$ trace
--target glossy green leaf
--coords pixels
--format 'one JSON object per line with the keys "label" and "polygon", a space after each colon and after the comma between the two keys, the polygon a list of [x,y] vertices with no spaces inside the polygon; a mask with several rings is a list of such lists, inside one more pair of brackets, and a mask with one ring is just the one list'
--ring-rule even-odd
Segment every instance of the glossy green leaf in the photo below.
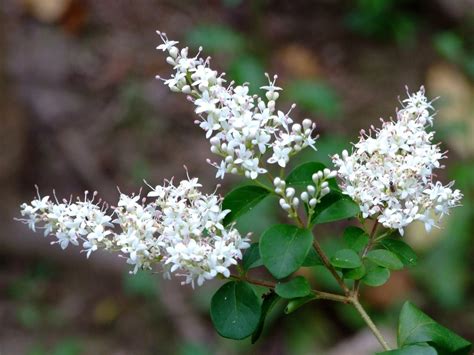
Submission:
{"label": "glossy green leaf", "polygon": [[[301,187],[305,188],[309,185],[315,185],[312,179],[312,175],[317,172],[325,169],[326,167],[325,165],[319,162],[313,162],[315,161],[301,164],[292,170],[286,179],[287,186]],[[336,180],[333,178],[327,180],[331,189],[339,190]]]}
{"label": "glossy green leaf", "polygon": [[212,297],[210,313],[214,327],[221,336],[232,339],[243,339],[249,336],[256,330],[259,323],[261,312],[260,300],[259,299],[249,284],[239,281],[230,281],[222,286]]}
{"label": "glossy green leaf", "polygon": [[417,255],[409,245],[403,241],[398,239],[387,238],[382,240],[380,244],[386,249],[389,250],[398,256],[398,258],[402,261],[405,266],[415,266],[417,263]]}
{"label": "glossy green leaf", "polygon": [[254,185],[245,185],[234,189],[225,196],[222,206],[223,210],[229,209],[231,212],[226,215],[224,219],[224,224],[226,225],[234,221],[242,215],[250,211],[261,201],[271,193],[271,191],[263,187],[258,186]]}
{"label": "glossy green leaf", "polygon": [[311,293],[311,289],[309,284],[307,280],[302,276],[298,276],[293,279],[285,283],[277,283],[275,288],[275,292],[281,297],[287,299],[298,298],[307,296]]}
{"label": "glossy green leaf", "polygon": [[378,266],[371,266],[366,268],[366,275],[361,279],[363,283],[369,286],[373,287],[377,287],[382,285],[387,282],[390,276],[390,271],[386,268]]}
{"label": "glossy green leaf", "polygon": [[356,268],[352,269],[347,269],[343,270],[343,275],[345,279],[347,279],[358,280],[365,276],[366,272],[366,269],[364,265],[362,263],[362,265]]}
{"label": "glossy green leaf", "polygon": [[345,229],[343,236],[344,241],[347,246],[355,251],[359,253],[364,249],[367,244],[369,240],[369,236],[365,232],[363,229],[354,226],[350,226]]}
{"label": "glossy green leaf", "polygon": [[428,343],[440,351],[451,354],[469,354],[471,347],[471,343],[443,326],[436,322],[410,302],[407,301],[403,306],[400,315],[398,330],[398,345],[402,347],[409,345],[420,343]]}
{"label": "glossy green leaf", "polygon": [[253,345],[260,337],[264,327],[266,317],[275,305],[281,298],[271,289],[269,292],[263,295],[263,300],[261,308],[261,313],[259,323],[256,330],[252,335],[251,341]]}
{"label": "glossy green leaf", "polygon": [[356,216],[361,211],[358,205],[348,197],[337,191],[332,191],[322,198],[320,203],[317,205],[311,218],[311,224],[318,224],[342,220]]}
{"label": "glossy green leaf", "polygon": [[323,265],[323,263],[319,256],[314,249],[315,248],[310,248],[310,249],[302,265],[302,266],[306,267],[310,267],[319,265]]}
{"label": "glossy green leaf", "polygon": [[398,349],[377,353],[377,355],[431,355],[438,355],[438,353],[435,348],[432,347],[426,344],[419,344],[417,345],[411,345]]}
{"label": "glossy green leaf", "polygon": [[255,268],[263,265],[263,262],[260,256],[259,248],[259,244],[257,243],[252,243],[250,247],[246,249],[243,255],[242,261],[242,265],[244,270],[247,271],[252,268]]}
{"label": "glossy green leaf", "polygon": [[354,250],[350,249],[340,249],[331,257],[330,261],[333,266],[339,268],[350,269],[359,267],[363,264],[358,254]]}
{"label": "glossy green leaf", "polygon": [[312,292],[310,295],[300,298],[296,298],[289,301],[284,311],[286,313],[284,314],[289,314],[295,311],[302,306],[307,303],[311,301],[316,299],[316,297]]}
{"label": "glossy green leaf", "polygon": [[298,228],[292,225],[274,225],[268,229],[262,234],[259,245],[262,259],[265,266],[278,280],[288,276],[300,268],[303,264],[312,245],[313,237],[310,231]]}
{"label": "glossy green leaf", "polygon": [[387,268],[391,270],[399,270],[403,268],[403,264],[400,260],[395,254],[388,250],[380,249],[376,249],[368,252],[366,258],[373,262],[375,264]]}

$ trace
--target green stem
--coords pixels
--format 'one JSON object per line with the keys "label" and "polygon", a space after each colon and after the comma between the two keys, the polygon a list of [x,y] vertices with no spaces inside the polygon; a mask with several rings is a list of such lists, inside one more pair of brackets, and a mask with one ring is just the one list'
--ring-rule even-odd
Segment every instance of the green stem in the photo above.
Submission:
{"label": "green stem", "polygon": [[275,193],[273,189],[271,188],[273,187],[268,186],[260,181],[256,179],[254,180],[253,180],[256,184],[268,190],[273,193]]}
{"label": "green stem", "polygon": [[352,305],[353,305],[372,332],[384,349],[387,351],[391,350],[390,346],[388,344],[377,327],[371,319],[357,299],[357,297],[353,297],[349,298],[349,300]]}
{"label": "green stem", "polygon": [[[332,293],[325,292],[313,289],[312,291],[316,298],[317,299],[331,300],[332,301],[346,303],[350,303],[350,299],[346,296]],[[266,287],[272,289],[276,288],[276,283],[270,281],[254,279],[244,276],[240,276],[231,274],[229,278],[236,280],[243,281],[256,285]]]}
{"label": "green stem", "polygon": [[[377,228],[378,226],[378,220],[376,219],[373,226],[369,236],[369,240],[367,244],[362,253],[361,258],[364,258],[367,254],[373,245]],[[360,280],[356,280],[354,283],[353,291],[353,295],[356,296],[358,295],[360,286]]]}

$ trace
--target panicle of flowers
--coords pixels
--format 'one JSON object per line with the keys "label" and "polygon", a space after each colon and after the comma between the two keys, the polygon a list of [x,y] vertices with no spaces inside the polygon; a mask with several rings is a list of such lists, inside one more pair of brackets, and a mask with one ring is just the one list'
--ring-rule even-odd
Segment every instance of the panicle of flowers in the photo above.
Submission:
{"label": "panicle of flowers", "polygon": [[317,172],[312,175],[312,180],[314,184],[307,185],[305,190],[298,197],[295,188],[291,187],[286,187],[286,182],[277,176],[273,182],[275,189],[275,193],[281,196],[279,203],[281,208],[287,212],[290,218],[294,218],[298,216],[298,210],[297,210],[301,200],[307,207],[309,216],[313,215],[315,206],[320,202],[322,198],[330,192],[330,189],[328,179],[336,178],[337,172],[326,168]]}
{"label": "panicle of flowers", "polygon": [[78,198],[75,202],[65,199],[59,202],[54,194],[54,202],[49,196],[41,197],[37,191],[37,198],[32,200],[30,204],[24,203],[20,206],[22,218],[20,221],[26,224],[35,232],[37,228],[44,230],[44,236],[53,235],[58,239],[51,244],[59,243],[62,249],[66,249],[70,243],[74,245],[81,243],[84,249],[87,253],[87,258],[94,251],[100,247],[105,248],[111,245],[107,238],[111,233],[108,228],[112,226],[111,222],[111,218],[107,213],[107,204],[101,204],[101,200],[95,201],[97,192],[94,192],[90,198],[89,194],[86,190],[83,201]]}
{"label": "panicle of flowers", "polygon": [[403,236],[404,227],[416,220],[423,222],[428,232],[452,208],[459,205],[462,195],[460,191],[452,188],[453,181],[446,185],[434,180],[433,169],[442,168],[439,161],[447,156],[440,151],[439,145],[432,143],[434,132],[427,132],[426,128],[433,123],[433,107],[426,97],[423,86],[419,91],[409,95],[402,103],[402,109],[398,110],[396,120],[382,121],[382,128],[376,129],[372,126],[368,134],[362,130],[359,142],[355,143],[352,154],[342,151],[342,156],[334,155],[333,161],[338,170],[338,174],[342,181],[343,192],[351,197],[359,204],[363,217],[376,217],[383,226],[399,230]]}
{"label": "panicle of flowers", "polygon": [[196,114],[201,118],[195,122],[206,132],[206,138],[210,140],[211,151],[223,159],[219,162],[209,162],[218,169],[216,177],[223,178],[226,173],[241,174],[254,180],[261,174],[266,174],[265,162],[260,161],[266,152],[270,155],[266,162],[285,167],[292,156],[304,148],[309,146],[314,148],[315,138],[312,133],[317,125],[307,118],[300,124],[294,122],[290,115],[291,109],[286,113],[277,109],[276,104],[281,89],[275,85],[277,75],[272,79],[266,74],[269,81],[268,85],[260,88],[266,91],[264,99],[255,95],[250,95],[248,85],[236,85],[232,82],[227,85],[223,75],[210,68],[210,58],[200,57],[201,48],[195,57],[189,56],[188,48],[178,49],[176,41],[170,41],[164,33],[158,31],[163,43],[156,48],[168,53],[166,60],[174,69],[174,74],[163,82],[174,92],[180,92],[188,95],[190,101],[194,102]]}
{"label": "panicle of flowers", "polygon": [[118,251],[134,267],[133,272],[142,269],[150,269],[159,262],[168,278],[173,274],[185,277],[183,284],[201,285],[206,280],[211,279],[221,273],[225,278],[230,276],[229,268],[242,258],[242,249],[249,248],[249,239],[240,235],[233,225],[224,227],[223,220],[229,210],[222,210],[222,199],[215,194],[204,194],[198,190],[201,186],[196,178],[181,181],[176,187],[170,180],[162,186],[157,186],[147,195],[152,201],[147,203],[139,194],[129,196],[121,192],[117,206],[109,208],[100,201],[94,201],[96,193],[89,199],[87,191],[83,200],[71,201],[51,201],[48,195],[42,198],[39,194],[30,204],[25,203],[21,205],[21,222],[25,223],[34,231],[38,228],[44,229],[44,236],[54,235],[63,250],[70,244],[77,245],[81,244],[88,258],[92,252],[100,248],[111,251]]}

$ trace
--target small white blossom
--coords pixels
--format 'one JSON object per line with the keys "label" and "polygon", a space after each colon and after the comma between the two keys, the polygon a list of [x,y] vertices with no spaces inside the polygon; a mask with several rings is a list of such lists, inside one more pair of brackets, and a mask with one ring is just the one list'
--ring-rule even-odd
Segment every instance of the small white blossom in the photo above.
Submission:
{"label": "small white blossom", "polygon": [[452,189],[453,182],[445,186],[438,182],[433,182],[433,170],[441,167],[439,160],[445,158],[438,145],[431,143],[435,132],[427,132],[426,128],[433,123],[432,105],[425,96],[423,87],[417,92],[410,95],[403,102],[403,108],[397,112],[397,119],[393,121],[383,122],[381,130],[372,128],[376,135],[366,134],[363,130],[359,141],[354,146],[352,154],[343,151],[342,156],[334,155],[333,161],[338,170],[338,174],[342,181],[343,192],[355,200],[360,206],[363,218],[376,217],[383,226],[399,230],[402,235],[404,228],[414,220],[423,222],[427,231],[431,230],[442,217],[453,207],[458,206],[462,195],[460,191]]}

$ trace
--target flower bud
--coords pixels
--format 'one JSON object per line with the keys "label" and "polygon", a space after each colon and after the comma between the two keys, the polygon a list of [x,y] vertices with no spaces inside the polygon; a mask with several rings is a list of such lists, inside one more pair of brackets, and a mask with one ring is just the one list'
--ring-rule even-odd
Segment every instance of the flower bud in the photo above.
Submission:
{"label": "flower bud", "polygon": [[171,57],[176,58],[179,52],[178,48],[176,47],[172,47],[169,49],[169,53]]}
{"label": "flower bud", "polygon": [[220,140],[218,137],[213,137],[209,139],[211,140],[210,141],[211,145],[217,146],[218,144],[219,146]]}
{"label": "flower bud", "polygon": [[286,197],[288,198],[292,198],[295,194],[296,190],[295,192],[295,189],[290,187],[291,188],[287,188],[286,191]]}
{"label": "flower bud", "polygon": [[299,199],[296,197],[295,196],[292,200],[292,204],[294,208],[297,208],[299,204]]}
{"label": "flower bud", "polygon": [[190,94],[191,92],[191,87],[188,85],[184,85],[181,90],[182,92],[186,94]]}
{"label": "flower bud", "polygon": [[292,208],[291,207],[290,205],[286,203],[286,202],[283,198],[279,200],[280,205],[283,210],[288,211]]}
{"label": "flower bud", "polygon": [[328,187],[326,187],[322,189],[321,192],[321,196],[325,196],[326,195],[330,192],[330,188]]}
{"label": "flower bud", "polygon": [[292,131],[295,133],[297,133],[301,131],[301,125],[297,123],[292,126]]}
{"label": "flower bud", "polygon": [[305,130],[311,128],[312,124],[312,121],[309,119],[304,119],[302,123],[303,127]]}

